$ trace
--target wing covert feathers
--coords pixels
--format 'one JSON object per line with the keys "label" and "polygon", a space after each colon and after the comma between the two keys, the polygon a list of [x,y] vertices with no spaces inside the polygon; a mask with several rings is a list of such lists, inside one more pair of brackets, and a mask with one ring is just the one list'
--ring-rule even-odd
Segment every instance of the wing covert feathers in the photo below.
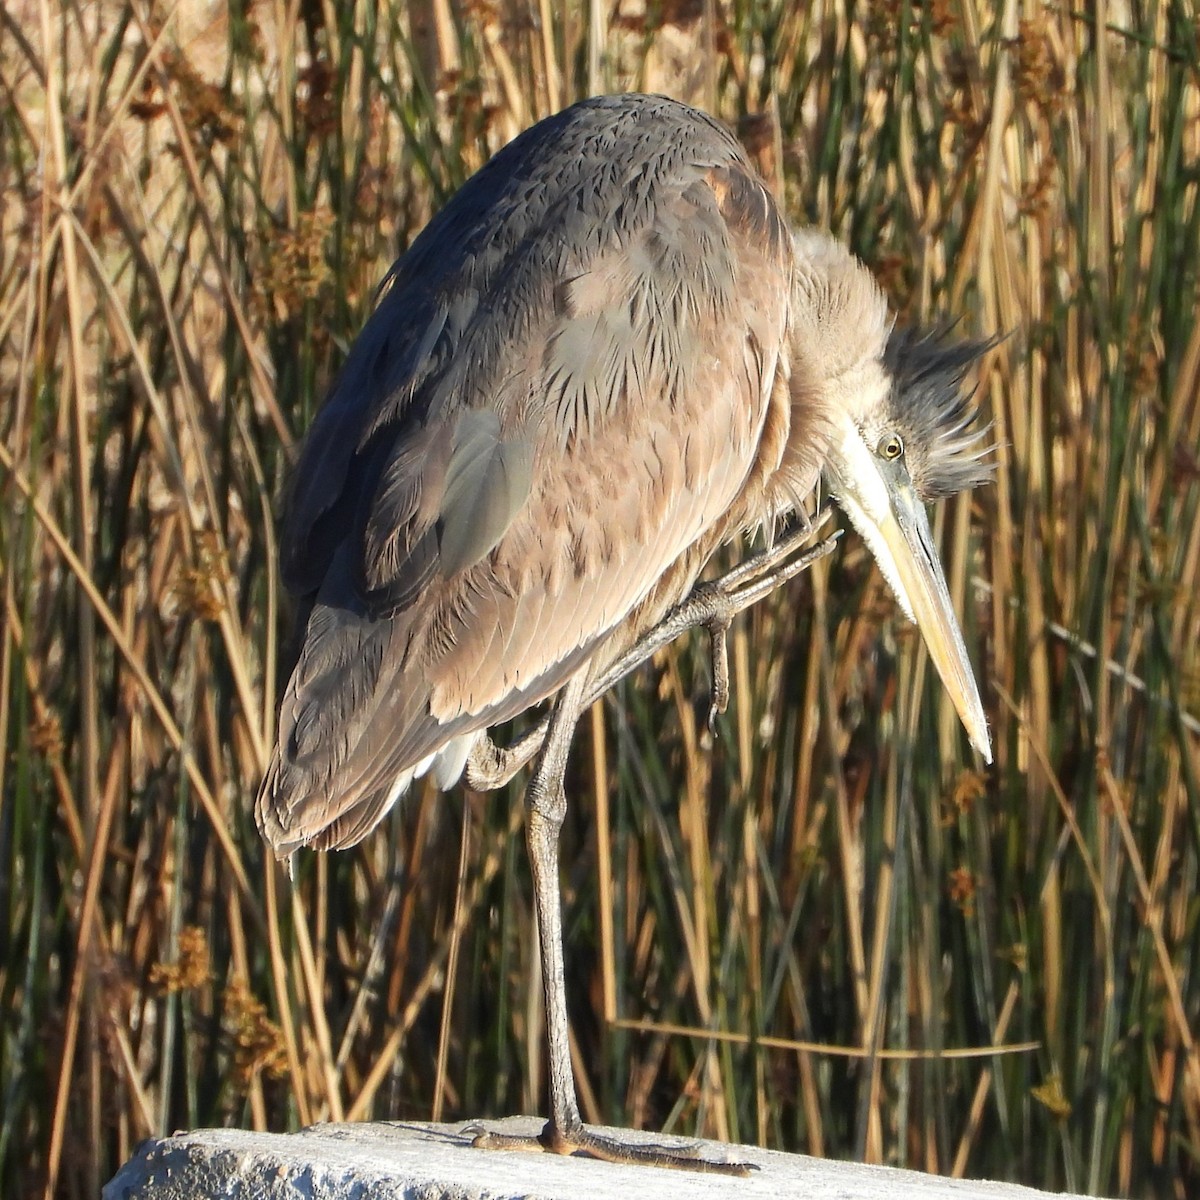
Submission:
{"label": "wing covert feathers", "polygon": [[313,602],[303,644],[280,708],[279,745],[257,802],[259,825],[281,855],[301,845],[348,846],[375,825],[431,755],[444,776],[460,769],[469,736],[551,695],[619,625],[625,642],[684,592],[717,544],[763,516],[764,492],[783,455],[789,420],[785,349],[793,244],[776,205],[728,132],[702,114],[660,97],[619,97],[586,102],[536,126],[507,147],[463,187],[399,260],[302,452],[281,545],[285,582]]}

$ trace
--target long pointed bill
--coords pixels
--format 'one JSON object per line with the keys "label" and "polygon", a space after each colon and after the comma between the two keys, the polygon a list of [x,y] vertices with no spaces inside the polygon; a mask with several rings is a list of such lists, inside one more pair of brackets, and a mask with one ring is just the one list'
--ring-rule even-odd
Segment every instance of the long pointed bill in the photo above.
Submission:
{"label": "long pointed bill", "polygon": [[871,503],[879,516],[871,515],[854,495],[867,480],[854,479],[855,486],[836,488],[840,504],[868,544],[883,573],[909,617],[918,625],[937,671],[952,700],[973,746],[991,763],[990,739],[979,693],[949,594],[923,505],[908,478],[875,469],[873,462],[868,469],[876,476],[867,484],[874,500],[882,499],[879,492],[886,492],[887,504]]}

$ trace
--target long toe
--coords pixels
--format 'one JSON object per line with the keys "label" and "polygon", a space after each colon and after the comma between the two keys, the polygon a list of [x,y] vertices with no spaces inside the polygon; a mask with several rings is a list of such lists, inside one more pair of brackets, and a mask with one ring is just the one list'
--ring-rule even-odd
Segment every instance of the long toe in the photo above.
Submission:
{"label": "long toe", "polygon": [[549,1121],[540,1135],[523,1135],[489,1131],[472,1125],[463,1131],[475,1134],[471,1146],[479,1149],[553,1153],[565,1155],[581,1154],[608,1162],[745,1177],[758,1168],[751,1162],[721,1160],[705,1157],[698,1146],[678,1146],[638,1142],[595,1132],[582,1125],[572,1131],[562,1131]]}

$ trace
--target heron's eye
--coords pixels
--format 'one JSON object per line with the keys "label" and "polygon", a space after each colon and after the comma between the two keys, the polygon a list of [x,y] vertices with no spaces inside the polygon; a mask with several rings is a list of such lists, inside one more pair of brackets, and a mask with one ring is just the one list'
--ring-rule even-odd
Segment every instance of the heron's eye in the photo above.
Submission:
{"label": "heron's eye", "polygon": [[904,449],[903,441],[899,436],[893,433],[888,433],[882,438],[878,444],[876,452],[883,459],[889,461],[895,460],[902,456]]}

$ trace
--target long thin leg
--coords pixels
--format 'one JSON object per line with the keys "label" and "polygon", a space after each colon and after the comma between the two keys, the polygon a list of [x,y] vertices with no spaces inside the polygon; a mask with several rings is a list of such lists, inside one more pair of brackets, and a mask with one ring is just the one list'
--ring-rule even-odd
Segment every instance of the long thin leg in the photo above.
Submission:
{"label": "long thin leg", "polygon": [[526,791],[526,835],[531,862],[544,989],[550,1094],[550,1118],[539,1138],[487,1132],[479,1133],[472,1142],[477,1148],[543,1150],[561,1154],[580,1152],[609,1161],[682,1168],[707,1172],[744,1175],[751,1169],[750,1164],[709,1161],[686,1149],[624,1143],[586,1130],[579,1113],[570,1055],[561,916],[558,841],[566,810],[564,776],[571,740],[579,717],[587,701],[587,678],[580,672],[565,686],[553,708],[544,745]]}
{"label": "long thin leg", "polygon": [[566,686],[556,706],[548,737],[526,792],[526,836],[530,855],[537,916],[545,1005],[551,1114],[542,1138],[555,1152],[569,1151],[571,1138],[582,1131],[570,1056],[562,930],[558,841],[566,810],[564,778],[568,752],[581,707],[587,680],[580,674]]}
{"label": "long thin leg", "polygon": [[580,714],[615,682],[688,629],[706,626],[712,642],[713,680],[713,721],[728,699],[728,670],[725,635],[734,616],[833,549],[833,537],[804,554],[792,557],[812,532],[812,526],[796,531],[713,582],[698,585],[689,596],[591,684],[582,670],[562,690],[549,716],[508,749],[499,748],[485,735],[475,744],[467,763],[467,783],[481,791],[501,786],[535,755],[539,755],[526,792],[526,834],[532,869],[544,988],[551,1109],[549,1121],[538,1138],[482,1131],[473,1139],[474,1146],[491,1149],[543,1150],[564,1154],[579,1152],[606,1160],[734,1175],[747,1175],[753,1164],[709,1161],[690,1149],[626,1143],[588,1131],[580,1117],[570,1057],[561,917],[558,841],[566,810],[564,776],[569,748]]}
{"label": "long thin leg", "polygon": [[[728,703],[728,665],[725,636],[734,617],[833,550],[840,532],[832,535],[804,553],[792,558],[798,549],[827,518],[826,509],[808,525],[791,531],[773,546],[754,555],[717,580],[698,584],[689,595],[593,682],[581,706],[582,711],[661,648],[692,628],[704,627],[710,632],[713,685],[710,727]],[[545,743],[551,718],[545,717],[509,748],[498,747],[486,734],[479,737],[466,764],[466,782],[477,791],[488,791],[503,786],[540,751]]]}

